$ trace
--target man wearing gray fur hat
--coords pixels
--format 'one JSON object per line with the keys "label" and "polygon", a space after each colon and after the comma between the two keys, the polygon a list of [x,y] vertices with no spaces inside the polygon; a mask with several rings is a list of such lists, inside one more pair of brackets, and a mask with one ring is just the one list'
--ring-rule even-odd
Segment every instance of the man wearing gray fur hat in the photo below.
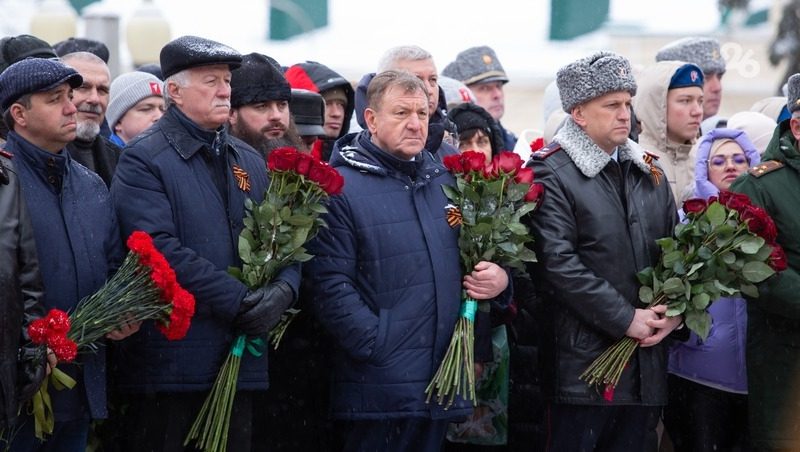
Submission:
{"label": "man wearing gray fur hat", "polygon": [[[661,341],[681,324],[681,317],[665,317],[665,307],[648,308],[639,301],[635,273],[656,263],[660,252],[655,240],[671,234],[677,219],[672,193],[656,158],[627,137],[631,126],[631,99],[637,88],[628,60],[610,52],[600,52],[562,67],[556,76],[563,108],[569,115],[551,144],[533,154],[529,164],[546,190],[539,209],[527,218],[534,235],[538,262],[528,268],[542,300],[544,337],[540,348],[544,391],[548,401],[550,450],[657,450],[656,428],[662,406],[667,403],[667,348]],[[616,387],[590,386],[579,377],[602,352],[626,335],[640,343]]]}
{"label": "man wearing gray fur hat", "polygon": [[796,345],[800,322],[797,309],[800,287],[800,164],[800,73],[789,77],[788,107],[792,116],[778,124],[772,139],[762,157],[762,162],[734,181],[729,190],[748,195],[754,204],[766,210],[777,226],[777,243],[785,252],[785,256],[773,262],[782,262],[788,268],[758,285],[760,297],[747,301],[748,327],[747,355],[748,410],[751,444],[755,450],[800,450],[800,420],[797,415],[797,376],[800,353]]}
{"label": "man wearing gray fur hat", "polygon": [[[702,69],[704,76],[704,85],[703,120],[708,119],[717,115],[721,106],[722,86],[721,80],[726,71],[726,63],[722,55],[719,41],[709,37],[688,37],[671,42],[660,49],[656,55],[656,62],[665,61],[682,61],[697,65]],[[715,123],[711,128],[717,127]]]}

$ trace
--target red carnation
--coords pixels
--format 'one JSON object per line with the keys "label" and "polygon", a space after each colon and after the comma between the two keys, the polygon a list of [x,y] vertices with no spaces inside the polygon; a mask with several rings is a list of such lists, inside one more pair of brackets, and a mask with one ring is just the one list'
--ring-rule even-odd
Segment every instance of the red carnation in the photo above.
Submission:
{"label": "red carnation", "polygon": [[295,147],[280,147],[270,152],[268,159],[268,167],[270,171],[285,171],[294,170],[300,154]]}
{"label": "red carnation", "polygon": [[533,183],[530,187],[524,198],[524,201],[529,202],[539,202],[544,193],[544,186],[539,183]]}
{"label": "red carnation", "polygon": [[777,272],[785,271],[788,266],[787,257],[783,249],[780,245],[774,244],[772,246],[772,251],[769,257],[769,264],[771,268]]}
{"label": "red carnation", "polygon": [[464,174],[464,168],[461,161],[461,155],[449,155],[443,158],[443,162],[444,166],[453,174]]}
{"label": "red carnation", "polygon": [[48,330],[47,325],[47,318],[40,318],[35,320],[31,321],[28,327],[28,334],[31,340],[35,344],[45,344],[47,339]]}
{"label": "red carnation", "polygon": [[544,141],[543,137],[539,137],[534,140],[530,143],[530,147],[532,152],[536,152],[544,147]]}
{"label": "red carnation", "polygon": [[485,168],[486,164],[485,165],[486,158],[484,154],[480,152],[474,151],[466,151],[461,154],[461,162],[465,173],[474,172],[483,172]]}
{"label": "red carnation", "polygon": [[59,361],[66,362],[70,362],[74,360],[77,355],[77,344],[65,335],[53,335],[48,340],[48,345],[54,353]]}
{"label": "red carnation", "polygon": [[692,198],[684,201],[683,206],[683,210],[685,214],[695,213],[698,214],[704,212],[708,206],[706,200],[699,198]]}
{"label": "red carnation", "polygon": [[515,177],[514,180],[515,183],[525,183],[529,184],[533,182],[534,176],[534,172],[532,168],[520,168]]}
{"label": "red carnation", "polygon": [[47,322],[47,329],[54,334],[66,335],[69,331],[70,327],[70,323],[69,316],[63,311],[56,309],[51,309],[45,318]]}

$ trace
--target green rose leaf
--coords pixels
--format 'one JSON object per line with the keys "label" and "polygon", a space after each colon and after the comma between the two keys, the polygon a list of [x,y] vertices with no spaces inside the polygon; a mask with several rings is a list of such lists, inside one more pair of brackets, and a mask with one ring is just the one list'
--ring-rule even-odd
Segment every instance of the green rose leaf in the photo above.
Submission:
{"label": "green rose leaf", "polygon": [[652,288],[645,286],[641,286],[639,289],[639,298],[644,304],[649,305],[653,300],[654,296]]}
{"label": "green rose leaf", "polygon": [[754,284],[742,283],[740,286],[740,292],[744,295],[750,298],[759,298],[759,293],[757,288]]}
{"label": "green rose leaf", "polygon": [[675,263],[680,261],[682,257],[682,253],[679,251],[672,251],[663,255],[662,260],[664,267],[670,268],[674,266]]}
{"label": "green rose leaf", "polygon": [[670,317],[674,317],[678,315],[683,314],[686,310],[686,303],[682,301],[681,302],[671,303],[669,304],[666,312],[666,316]]}
{"label": "green rose leaf", "polygon": [[447,185],[442,185],[442,188],[445,195],[449,200],[455,203],[457,203],[460,198],[460,194],[454,187]]}
{"label": "green rose leaf", "polygon": [[711,319],[709,314],[704,311],[696,311],[690,310],[685,313],[685,324],[689,329],[697,334],[702,340],[706,340],[710,331],[711,325]]}
{"label": "green rose leaf", "polygon": [[727,213],[725,208],[721,204],[717,203],[713,203],[705,210],[705,217],[707,218],[711,225],[715,227],[723,224],[727,217]]}
{"label": "green rose leaf", "polygon": [[663,292],[668,295],[678,295],[683,293],[685,289],[683,281],[679,278],[673,277],[664,281],[662,288]]}
{"label": "green rose leaf", "polygon": [[746,280],[752,283],[759,283],[767,279],[775,273],[773,269],[763,262],[747,262],[742,269],[742,274]]}
{"label": "green rose leaf", "polygon": [[691,267],[688,273],[686,274],[689,276],[693,275],[695,272],[704,266],[704,262],[695,262]]}
{"label": "green rose leaf", "polygon": [[706,293],[699,293],[701,294],[694,295],[691,300],[693,307],[700,310],[706,309],[710,303],[711,300],[709,295]]}
{"label": "green rose leaf", "polygon": [[763,246],[765,242],[763,238],[755,236],[749,236],[738,245],[741,251],[747,254],[754,254],[758,253],[759,249]]}

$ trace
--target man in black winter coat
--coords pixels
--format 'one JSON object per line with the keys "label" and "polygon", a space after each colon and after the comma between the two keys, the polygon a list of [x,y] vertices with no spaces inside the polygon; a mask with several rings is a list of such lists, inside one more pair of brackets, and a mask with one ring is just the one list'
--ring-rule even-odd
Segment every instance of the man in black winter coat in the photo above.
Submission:
{"label": "man in black winter coat", "polygon": [[[30,344],[26,328],[30,321],[43,315],[41,303],[43,291],[32,228],[15,170],[11,163],[12,154],[0,149],[0,306],[2,310],[0,326],[0,383],[4,392],[0,404],[0,433],[14,424],[20,405],[32,397],[45,376],[45,347]],[[9,435],[2,435],[0,445],[4,445]]]}
{"label": "man in black winter coat", "polygon": [[[550,145],[533,154],[530,165],[545,188],[544,199],[536,212],[529,216],[539,262],[528,267],[542,302],[542,344],[540,349],[545,395],[548,399],[549,451],[599,450],[655,451],[657,446],[656,428],[662,406],[666,404],[667,348],[661,341],[681,324],[681,316],[665,317],[665,305],[649,309],[638,300],[639,284],[634,274],[657,262],[661,253],[655,239],[671,235],[677,219],[672,193],[660,167],[639,145],[629,139],[631,97],[637,92],[629,61],[613,53],[603,52],[573,62],[559,70],[557,78],[563,109],[571,114]],[[579,376],[604,350],[626,335],[640,342],[616,388],[590,386]]]}

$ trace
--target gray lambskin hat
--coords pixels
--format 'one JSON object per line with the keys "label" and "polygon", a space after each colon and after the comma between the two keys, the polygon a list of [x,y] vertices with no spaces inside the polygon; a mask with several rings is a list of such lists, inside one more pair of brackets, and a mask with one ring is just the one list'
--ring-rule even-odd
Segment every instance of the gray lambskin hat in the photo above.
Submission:
{"label": "gray lambskin hat", "polygon": [[499,81],[506,84],[509,80],[493,49],[487,46],[479,46],[467,49],[461,52],[457,55],[456,60],[447,65],[442,71],[442,75],[449,77],[462,82],[466,85]]}
{"label": "gray lambskin hat", "polygon": [[723,74],[726,70],[726,63],[721,54],[720,44],[715,38],[701,37],[689,37],[674,41],[661,48],[656,55],[656,61],[683,61],[694,64],[700,67],[705,74]]}
{"label": "gray lambskin hat", "polygon": [[800,110],[800,73],[791,76],[788,80],[788,86],[787,107],[790,112],[794,112]]}
{"label": "gray lambskin hat", "polygon": [[628,91],[633,97],[636,93],[637,87],[629,61],[625,58],[614,53],[602,51],[578,60],[563,67],[558,71],[556,81],[564,111],[570,113],[574,107],[611,92]]}

